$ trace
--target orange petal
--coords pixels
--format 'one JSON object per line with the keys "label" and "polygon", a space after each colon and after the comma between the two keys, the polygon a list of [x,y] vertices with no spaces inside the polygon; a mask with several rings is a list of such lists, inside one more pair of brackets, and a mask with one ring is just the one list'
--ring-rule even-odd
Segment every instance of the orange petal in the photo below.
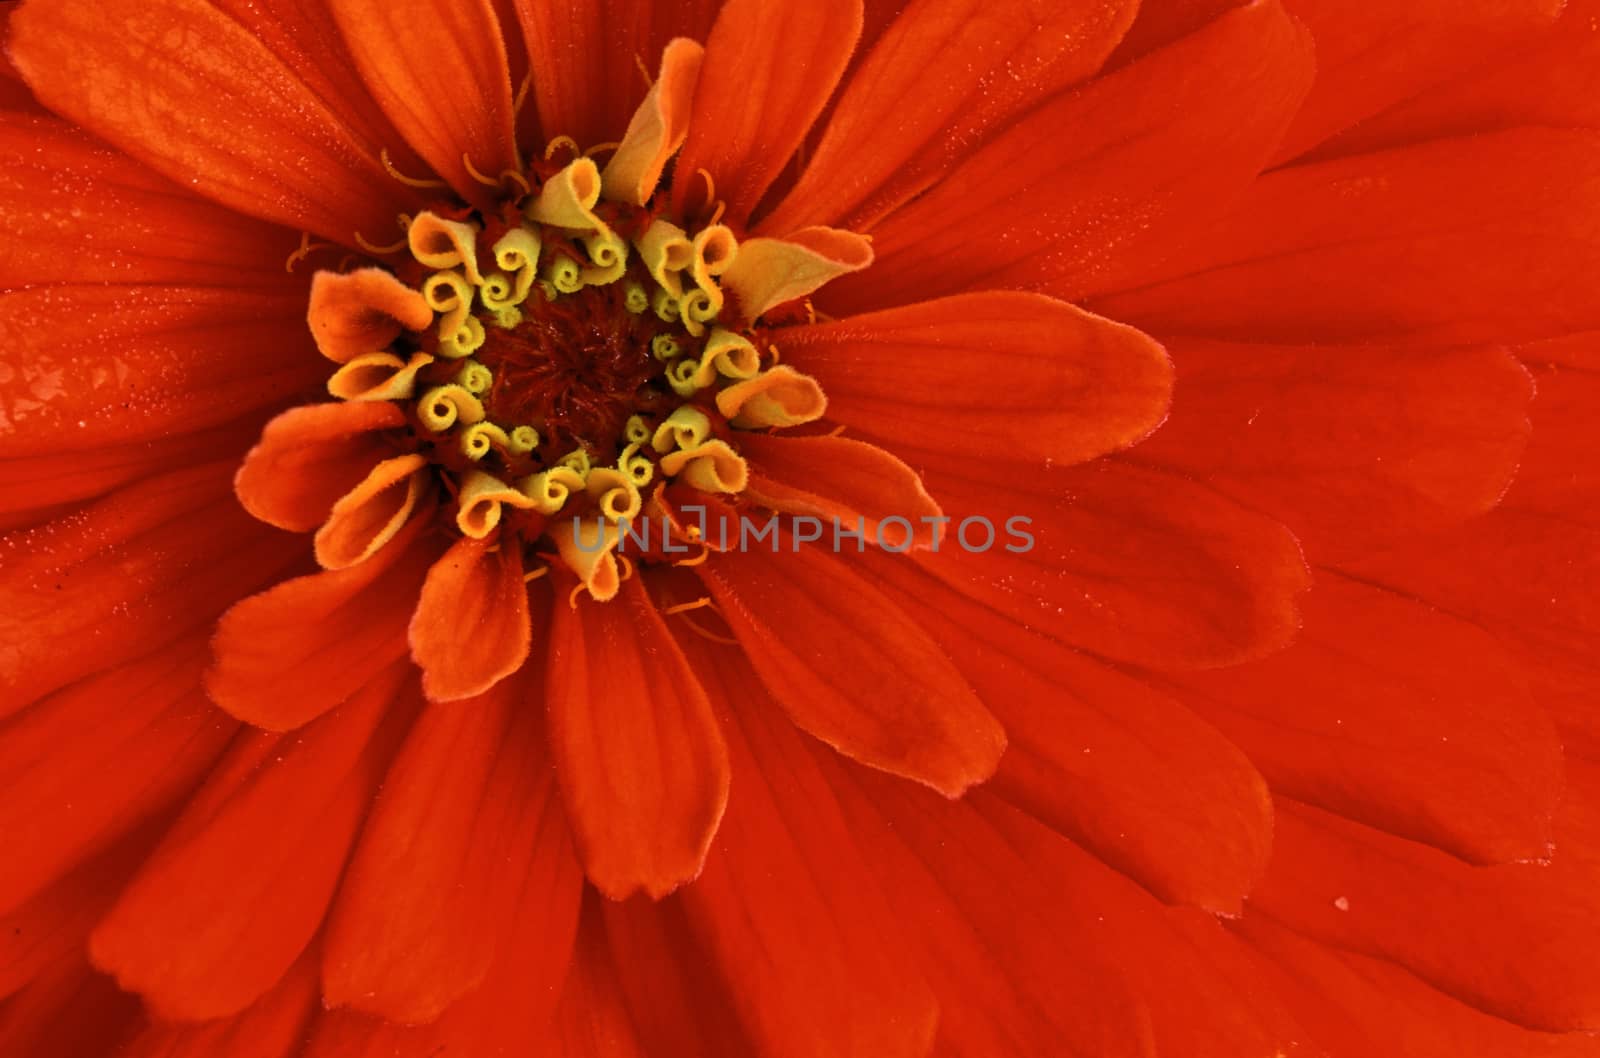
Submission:
{"label": "orange petal", "polygon": [[[113,276],[130,283],[302,287],[303,279],[287,275],[282,264],[294,247],[294,237],[279,227],[249,219],[195,195],[64,122],[41,114],[0,113],[0,210],[10,219],[4,252],[0,254],[0,285],[10,288],[65,282],[102,282]],[[83,187],[94,187],[94,194],[82,194]]]}
{"label": "orange petal", "polygon": [[457,541],[430,569],[408,631],[412,657],[423,671],[422,686],[430,701],[448,701],[482,694],[519,669],[528,657],[531,627],[520,543],[511,538],[491,549],[489,541],[466,537]]}
{"label": "orange petal", "polygon": [[344,402],[383,402],[408,400],[415,395],[417,375],[434,360],[433,356],[420,352],[413,352],[406,361],[390,353],[370,353],[355,357],[343,365],[328,378],[326,389],[330,395]]}
{"label": "orange petal", "polygon": [[[682,900],[651,901],[638,899],[622,902],[591,898],[589,902],[590,920],[603,922],[603,944],[609,951],[616,979],[611,989],[635,1027],[647,1055],[691,1054],[701,1058],[747,1058],[756,1048],[735,1013],[717,967],[689,921]],[[614,1058],[614,1050],[602,1049],[593,1053],[595,1058]],[[688,891],[706,883],[703,875]]]}
{"label": "orange petal", "polygon": [[670,42],[663,55],[659,76],[631,121],[620,145],[602,172],[603,186],[607,198],[643,206],[654,193],[666,163],[682,145],[688,133],[689,111],[705,50],[695,41],[680,37]]}
{"label": "orange petal", "polygon": [[[1589,91],[1591,71],[1600,63],[1600,0],[1568,0],[1555,24],[1537,35],[1536,43],[1518,50],[1503,49],[1492,62],[1401,102],[1347,130],[1317,151],[1319,157],[1344,156],[1436,138],[1524,126],[1600,128],[1600,94]],[[1510,9],[1525,17],[1539,5],[1528,5]]]}
{"label": "orange petal", "polygon": [[390,178],[354,135],[298,77],[243,27],[202,0],[113,0],[87,5],[67,0],[40,0],[18,10],[10,25],[9,52],[42,102],[176,181],[229,207],[349,246],[356,231],[381,240],[393,227],[397,213],[416,210],[413,193]]}
{"label": "orange petal", "polygon": [[[429,1058],[440,1055],[541,1054],[547,1044],[551,1018],[558,999],[571,993],[568,971],[573,959],[582,879],[558,797],[544,796],[535,834],[522,831],[523,847],[507,850],[513,872],[523,853],[534,864],[503,906],[499,892],[476,911],[497,918],[490,924],[497,932],[494,957],[480,984],[449,1005],[435,1021],[413,1027],[343,1008],[321,1012],[299,1058]],[[421,955],[462,951],[448,938],[429,935],[427,949],[396,949],[393,945],[411,934],[392,934],[373,948],[356,953],[359,963],[348,970],[329,961],[324,967],[325,988],[370,981],[379,991],[361,998],[373,1006],[397,1009],[416,1000],[433,1003],[462,983],[452,972],[462,964],[448,962],[440,967],[411,961]],[[398,898],[392,875],[372,880],[381,892],[365,889],[350,900],[372,901],[381,921],[390,907],[405,913],[407,901]],[[410,832],[388,832],[404,847],[389,846],[386,833],[381,850],[403,856],[408,866],[419,851]],[[502,809],[514,815],[533,806],[526,796],[515,802],[483,805],[486,814]],[[551,785],[551,771],[546,764],[524,778]],[[425,813],[425,793],[416,790],[408,800]],[[475,843],[488,832],[476,826],[465,839]],[[429,766],[448,768],[435,753],[428,753]],[[397,809],[395,828],[405,826],[405,811]],[[474,964],[477,952],[465,952],[466,966]],[[427,930],[435,920],[429,916],[416,926]],[[486,865],[479,878],[499,872]],[[494,776],[496,791],[505,771]],[[470,891],[459,894],[462,901],[473,898]],[[437,902],[423,914],[434,915]]]}
{"label": "orange petal", "polygon": [[90,950],[96,966],[115,976],[122,987],[141,994],[157,1016],[171,1020],[196,1020],[236,1014],[270,989],[298,958],[319,927],[364,814],[414,710],[398,696],[405,670],[392,665],[389,672],[364,686],[348,703],[293,737],[254,731],[236,743],[92,936]]}
{"label": "orange petal", "polygon": [[[829,289],[821,303],[836,315],[933,298],[969,289],[1011,287],[1043,290],[1069,301],[1138,278],[1203,220],[1215,216],[1255,178],[1311,83],[1314,63],[1310,38],[1285,12],[1279,0],[1261,0],[1228,13],[1189,38],[1040,106],[972,154],[936,186],[873,229],[876,266]],[[1179,94],[1186,100],[1182,108],[1168,105]]]}
{"label": "orange petal", "polygon": [[591,902],[572,960],[572,966],[563,991],[551,1035],[560,1045],[554,1052],[569,1058],[647,1058],[648,1053],[640,1043],[632,1015],[625,1002],[618,984],[619,971]]}
{"label": "orange petal", "polygon": [[429,483],[427,459],[417,453],[383,460],[366,477],[332,506],[327,520],[314,537],[314,553],[319,564],[326,570],[342,569],[367,560],[399,533],[425,495]]}
{"label": "orange petal", "polygon": [[615,552],[621,534],[615,525],[596,518],[585,522],[576,517],[551,525],[549,532],[566,567],[575,574],[592,599],[603,603],[613,599],[619,590],[623,580]]}
{"label": "orange petal", "polygon": [[1393,963],[1313,942],[1257,914],[1230,925],[1232,931],[1244,937],[1277,971],[1270,989],[1283,997],[1312,1037],[1330,1056],[1381,1054],[1391,1040],[1403,1037],[1411,1054],[1442,1058],[1587,1058],[1594,1048],[1592,1034],[1555,1035],[1533,1031],[1493,1016],[1438,990]]}
{"label": "orange petal", "polygon": [[928,950],[925,960],[943,993],[961,996],[940,1011],[961,1054],[1007,1053],[1020,1034],[1026,1053],[1065,1053],[1100,1056],[1182,1055],[1188,1058],[1291,1054],[1306,1042],[1306,1034],[1263,981],[1259,971],[1209,913],[1163,907],[1155,898],[1069,841],[984,790],[954,804],[889,778],[835,766],[829,769],[852,829],[908,926],[908,942]]}
{"label": "orange petal", "polygon": [[[24,902],[0,916],[0,1000],[8,1000],[51,976],[64,963],[83,961],[90,932],[147,855],[161,828],[171,819],[159,817],[118,840]],[[0,1019],[0,1047],[11,1043],[8,1032],[15,1024],[9,1008],[6,1017]]]}
{"label": "orange petal", "polygon": [[910,558],[968,596],[1057,641],[1114,659],[1154,668],[1210,668],[1262,656],[1286,646],[1300,625],[1295,600],[1310,583],[1296,539],[1282,525],[1179,477],[1106,460],[1079,467],[1025,474],[995,474],[981,461],[948,462],[949,476],[937,469],[931,456],[924,475],[929,489],[952,519],[937,555],[918,551]]}
{"label": "orange petal", "polygon": [[61,520],[0,540],[0,553],[8,556],[0,572],[0,643],[0,714],[12,713],[45,694],[105,668],[130,662],[208,623],[230,603],[275,577],[303,547],[295,539],[254,521],[238,504],[227,485],[232,466],[224,463],[166,474],[124,489]]}
{"label": "orange petal", "polygon": [[404,173],[419,173],[423,167],[367,90],[337,26],[333,13],[327,3],[307,4],[300,0],[212,0],[212,4],[246,29],[290,69],[343,122],[356,132],[370,154],[386,147],[393,163]]}
{"label": "orange petal", "polygon": [[1042,639],[1023,625],[934,581],[915,565],[891,556],[866,556],[866,568],[894,602],[920,617],[929,635],[946,651],[1007,731],[1008,748],[989,787],[1169,903],[1189,904],[1219,914],[1239,914],[1244,898],[1263,873],[1271,847],[1272,811],[1265,782],[1245,754],[1168,693],[1089,657]]}
{"label": "orange petal", "polygon": [[1522,129],[1450,140],[1287,169],[1263,177],[1234,211],[1142,279],[1148,285],[1098,300],[1096,309],[1162,333],[1285,343],[1402,341],[1442,346],[1529,341],[1600,327],[1600,306],[1591,293],[1600,283],[1600,134],[1590,131]]}
{"label": "orange petal", "polygon": [[[498,980],[508,966],[552,966],[536,975],[527,971],[517,983],[524,987],[565,970],[566,952],[561,939],[575,929],[581,885],[549,759],[536,684],[521,678],[500,683],[491,693],[471,701],[428,705],[391,768],[357,845],[329,920],[322,979],[327,1007],[349,1007],[407,1025],[461,1018],[504,992],[506,982]],[[529,994],[508,1009],[524,1015],[530,1003],[545,1003]],[[528,926],[538,930],[535,943],[526,943]],[[450,1048],[463,1054],[483,1052],[462,1046]]]}
{"label": "orange petal", "polygon": [[784,547],[782,555],[766,552],[760,544],[697,568],[758,674],[798,725],[857,761],[926,784],[952,798],[992,775],[1005,745],[1005,733],[946,656],[909,615],[841,559],[780,533],[769,547]]}
{"label": "orange petal", "polygon": [[1173,367],[1161,345],[1138,331],[1044,296],[1009,291],[956,296],[825,324],[786,328],[779,338],[784,360],[815,376],[828,397],[828,417],[883,443],[894,452],[929,448],[970,451],[987,461],[1067,464],[1086,461],[1137,442],[1156,428],[1166,414],[1172,387]]}
{"label": "orange petal", "polygon": [[488,187],[471,175],[469,164],[492,180],[508,170],[520,170],[513,123],[512,88],[505,45],[495,13],[488,0],[424,0],[402,6],[380,0],[337,0],[331,8],[365,83],[380,106],[420,156],[468,202],[491,207],[501,198],[498,187]]}
{"label": "orange petal", "polygon": [[0,1049],[9,1054],[21,1054],[43,1058],[77,1058],[82,1055],[112,1053],[136,1023],[140,1008],[136,999],[117,989],[113,981],[93,969],[81,953],[76,953],[51,965],[6,1002],[4,1019],[0,1019]]}
{"label": "orange petal", "polygon": [[782,238],[754,238],[740,243],[736,257],[721,278],[722,287],[736,299],[735,306],[744,319],[753,321],[772,308],[808,296],[835,278],[865,269],[873,262],[872,243],[855,233],[824,227],[811,227],[790,233]]}
{"label": "orange petal", "polygon": [[1441,529],[1485,512],[1500,501],[1517,470],[1530,433],[1528,406],[1534,388],[1526,370],[1500,348],[1439,351],[1389,347],[1281,346],[1178,339],[1171,346],[1182,395],[1171,420],[1138,448],[1138,459],[1174,469],[1281,520],[1293,530],[1311,555],[1325,561],[1369,552],[1411,533]]}
{"label": "orange petal", "polygon": [[1141,3],[1134,21],[1108,63],[1108,68],[1115,69],[1197,31],[1233,9],[1244,6],[1253,0],[1160,0]]}
{"label": "orange petal", "polygon": [[0,457],[75,452],[172,438],[221,426],[259,409],[280,407],[326,377],[326,364],[319,362],[299,317],[304,292],[192,287],[76,285],[38,287],[0,292],[0,405],[6,416],[0,429]]}
{"label": "orange petal", "polygon": [[739,439],[741,454],[750,460],[751,477],[743,493],[749,500],[775,510],[840,521],[849,530],[862,529],[867,543],[901,552],[912,546],[931,547],[932,524],[942,515],[939,506],[928,494],[916,472],[880,447],[845,438],[828,436],[799,438],[753,433]]}
{"label": "orange petal", "polygon": [[689,134],[676,167],[673,190],[674,205],[681,211],[687,201],[705,202],[705,180],[698,170],[708,170],[734,221],[746,218],[781,171],[821,111],[844,70],[862,28],[862,0],[823,0],[803,6],[776,5],[764,0],[731,0],[724,4],[711,31],[689,125]]}
{"label": "orange petal", "polygon": [[751,1041],[740,1053],[777,1055],[858,1054],[900,1058],[927,1055],[937,1016],[936,996],[922,980],[924,969],[901,935],[895,893],[881,889],[866,869],[831,791],[808,754],[806,742],[769,698],[738,652],[687,634],[684,648],[730,716],[727,728],[735,794],[703,875],[681,897],[692,934],[724,979],[744,982],[727,994]]}
{"label": "orange petal", "polygon": [[1249,667],[1180,676],[1184,700],[1249,754],[1277,791],[1400,836],[1425,842],[1476,864],[1541,859],[1549,855],[1552,821],[1563,783],[1562,744],[1552,723],[1529,695],[1515,664],[1489,635],[1416,602],[1325,571],[1305,601],[1305,629],[1292,647]]}
{"label": "orange petal", "polygon": [[545,140],[566,134],[585,147],[617,139],[647,94],[648,80],[641,72],[641,63],[647,71],[673,37],[705,41],[719,5],[719,0],[676,0],[669,9],[628,0],[587,0],[579,5],[562,0],[513,0],[531,61],[532,97],[525,107],[525,117],[536,110]]}
{"label": "orange petal", "polygon": [[547,692],[554,757],[579,850],[590,882],[616,900],[641,890],[658,899],[698,875],[728,798],[727,750],[715,715],[698,679],[637,576],[624,583],[617,599],[604,603],[585,598],[570,602],[564,589],[555,592]]}
{"label": "orange petal", "polygon": [[[1272,868],[1250,901],[1261,913],[1309,938],[1350,951],[1383,958],[1482,1011],[1526,1027],[1551,1032],[1594,1029],[1600,1025],[1600,984],[1592,973],[1593,954],[1600,939],[1600,892],[1586,849],[1592,847],[1593,831],[1571,834],[1571,851],[1579,860],[1569,866],[1559,853],[1553,862],[1474,868],[1451,856],[1280,798]],[[1592,785],[1583,791],[1592,815]]]}
{"label": "orange petal", "polygon": [[756,230],[776,235],[812,224],[831,224],[861,230],[935,182],[963,156],[1024,111],[1098,70],[1132,21],[1139,6],[1134,0],[1097,4],[1060,4],[1044,7],[1021,0],[923,0],[907,5],[853,72],[800,179]]}
{"label": "orange petal", "polygon": [[105,850],[139,824],[169,809],[201,779],[238,726],[207,703],[196,682],[205,660],[205,636],[193,635],[137,661],[107,670],[45,698],[0,729],[0,769],[8,778],[0,804],[0,828],[14,839],[16,852],[0,864],[0,912],[12,909],[86,859]]}
{"label": "orange petal", "polygon": [[1538,38],[1563,10],[1567,0],[1547,0],[1510,4],[1500,0],[1458,0],[1441,9],[1435,0],[1361,0],[1288,0],[1288,10],[1309,28],[1316,43],[1318,76],[1311,92],[1287,133],[1275,161],[1295,158],[1335,134],[1451,76],[1499,58]]}
{"label": "orange petal", "polygon": [[321,572],[279,583],[271,589],[236,603],[219,621],[213,645],[216,661],[206,676],[206,690],[218,705],[245,722],[276,732],[301,726],[352,696],[406,652],[405,631],[426,571],[438,554],[436,545],[422,536],[426,518],[417,518],[370,560],[345,569]]}
{"label": "orange petal", "polygon": [[313,942],[271,989],[240,1013],[231,1017],[190,1024],[148,1023],[117,1052],[117,1058],[287,1058],[296,1053],[306,1025],[319,1006],[316,970],[319,947]]}
{"label": "orange petal", "polygon": [[86,501],[95,500],[132,483],[192,465],[195,452],[246,452],[265,424],[261,413],[251,413],[222,427],[145,442],[134,442],[107,448],[47,454],[0,460],[0,527],[32,525],[66,514]]}
{"label": "orange petal", "polygon": [[345,363],[359,356],[384,350],[404,331],[422,331],[432,323],[435,316],[421,293],[408,287],[389,272],[376,268],[363,268],[349,273],[317,272],[312,279],[308,316],[311,332],[324,356],[337,363]]}
{"label": "orange petal", "polygon": [[751,378],[723,388],[716,395],[718,410],[736,426],[751,429],[762,427],[789,427],[817,421],[827,409],[827,398],[815,380],[784,365],[779,365]]}
{"label": "orange petal", "polygon": [[404,416],[395,405],[383,402],[309,405],[292,409],[270,421],[234,478],[234,490],[241,503],[255,518],[293,532],[309,532],[323,523],[337,500],[359,484],[390,449],[379,431],[404,426]]}

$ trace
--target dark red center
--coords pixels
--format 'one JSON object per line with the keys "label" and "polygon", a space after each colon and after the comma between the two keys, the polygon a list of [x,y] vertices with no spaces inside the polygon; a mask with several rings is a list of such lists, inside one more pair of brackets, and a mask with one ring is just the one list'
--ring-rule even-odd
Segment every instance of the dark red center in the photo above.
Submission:
{"label": "dark red center", "polygon": [[507,427],[531,425],[542,434],[541,451],[559,454],[581,447],[600,460],[614,459],[629,416],[661,412],[671,394],[662,376],[666,366],[651,355],[651,339],[670,328],[652,313],[629,313],[623,302],[622,283],[601,287],[591,287],[547,302],[537,290],[523,305],[524,321],[510,330],[488,324],[485,343],[474,356],[492,372],[495,380],[483,399],[488,418]]}

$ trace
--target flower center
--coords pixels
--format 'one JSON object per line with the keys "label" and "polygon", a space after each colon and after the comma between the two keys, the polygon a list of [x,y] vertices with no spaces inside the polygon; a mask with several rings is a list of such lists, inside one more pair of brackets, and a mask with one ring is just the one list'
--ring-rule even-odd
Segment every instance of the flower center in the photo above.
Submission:
{"label": "flower center", "polygon": [[625,299],[614,286],[587,290],[548,302],[513,328],[491,327],[475,358],[493,377],[481,400],[491,421],[534,424],[556,449],[582,448],[594,458],[615,459],[620,450],[615,447],[631,414],[662,414],[671,395],[662,378],[666,366],[650,354],[654,340],[670,333],[669,328],[651,314],[626,311]]}
{"label": "flower center", "polygon": [[490,214],[447,203],[403,221],[405,260],[389,272],[322,273],[313,289],[313,329],[354,332],[391,322],[387,349],[348,358],[329,380],[330,393],[346,401],[391,400],[402,407],[420,453],[448,496],[447,518],[457,532],[477,539],[515,537],[530,548],[545,539],[598,599],[615,594],[618,571],[611,551],[631,520],[646,516],[674,525],[674,503],[736,502],[749,477],[737,440],[743,430],[799,425],[820,418],[826,403],[814,380],[781,365],[758,317],[769,308],[816,289],[818,252],[770,238],[741,242],[719,219],[679,225],[662,193],[641,201],[606,195],[607,176],[574,146],[567,161],[539,161],[517,183],[521,191]]}

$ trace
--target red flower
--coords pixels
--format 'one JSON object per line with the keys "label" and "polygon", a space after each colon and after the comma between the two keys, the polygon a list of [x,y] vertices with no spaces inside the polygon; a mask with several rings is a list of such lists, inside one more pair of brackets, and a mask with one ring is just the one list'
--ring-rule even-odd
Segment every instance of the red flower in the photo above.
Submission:
{"label": "red flower", "polygon": [[[16,81],[0,95],[0,335],[0,635],[0,817],[11,853],[0,871],[0,1054],[599,1054],[1567,1055],[1596,1050],[1593,723],[1596,544],[1588,339],[1600,326],[1600,142],[1593,112],[1599,10],[1589,0],[1432,6],[1280,0],[1069,4],[594,4],[30,0],[6,7]],[[769,545],[715,531],[777,514],[863,530],[803,548],[792,522]]]}

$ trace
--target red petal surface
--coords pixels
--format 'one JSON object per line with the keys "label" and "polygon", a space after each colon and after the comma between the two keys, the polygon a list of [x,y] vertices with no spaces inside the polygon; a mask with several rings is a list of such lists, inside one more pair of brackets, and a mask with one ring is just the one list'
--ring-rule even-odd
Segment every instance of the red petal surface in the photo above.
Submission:
{"label": "red petal surface", "polygon": [[[320,1016],[301,1058],[437,1058],[440,1054],[485,1055],[543,1054],[551,1034],[551,1020],[574,957],[573,944],[578,922],[577,909],[582,879],[560,811],[545,811],[532,847],[522,850],[534,863],[498,923],[501,940],[482,984],[450,1005],[437,1020],[414,1028],[341,1009]],[[525,801],[509,809],[529,807]],[[594,1000],[610,1002],[609,995]]]}
{"label": "red petal surface", "polygon": [[361,689],[346,705],[296,735],[249,732],[235,745],[92,936],[91,949],[96,965],[115,975],[122,987],[140,993],[159,1016],[183,1021],[237,1014],[270,989],[300,956],[320,924],[361,821],[385,769],[414,712],[398,697],[405,669],[396,666]]}
{"label": "red petal surface", "polygon": [[433,565],[424,584],[407,633],[413,658],[423,670],[422,686],[431,701],[449,701],[484,693],[501,680],[517,671],[528,657],[531,632],[530,615],[520,547],[509,544],[490,552],[488,542],[462,537]]}
{"label": "red petal surface", "polygon": [[[47,286],[0,292],[0,455],[7,458],[101,449],[202,431],[278,404],[327,378],[327,365],[317,357],[303,323],[304,292],[191,287],[101,285],[97,286]],[[189,461],[213,457],[213,451],[199,450]]]}
{"label": "red petal surface", "polygon": [[389,177],[360,141],[288,67],[242,26],[202,0],[108,0],[86,5],[70,0],[32,0],[11,20],[9,53],[45,105],[173,179],[231,208],[350,246],[357,230],[381,241],[388,238],[398,212],[416,209],[411,192]]}
{"label": "red petal surface", "polygon": [[285,731],[307,723],[355,695],[406,652],[406,627],[428,568],[438,556],[437,544],[420,533],[427,517],[418,517],[372,559],[342,570],[326,571],[292,579],[238,602],[219,620],[213,646],[216,661],[205,677],[207,691],[218,705],[246,723],[272,731]]}
{"label": "red petal surface", "polygon": [[[580,876],[569,849],[560,799],[555,790],[535,688],[519,677],[471,701],[428,705],[391,768],[356,848],[330,918],[322,980],[326,1005],[349,1006],[405,1025],[432,1021],[463,996],[482,987],[495,964],[538,957],[558,968],[566,955],[557,939],[575,929]],[[533,952],[510,952],[506,929],[523,903],[542,926]]]}
{"label": "red petal surface", "polygon": [[951,521],[938,554],[914,556],[920,565],[974,600],[1057,641],[1117,660],[1161,669],[1214,667],[1263,656],[1288,644],[1299,625],[1295,599],[1309,582],[1298,544],[1282,525],[1181,478],[1111,461],[1020,476],[995,474],[986,462],[965,459],[948,472],[930,467],[925,479]]}
{"label": "red petal surface", "polygon": [[132,442],[104,448],[22,457],[0,461],[0,527],[9,528],[36,524],[64,515],[89,500],[97,499],[124,485],[192,465],[196,452],[220,455],[231,452],[243,454],[260,434],[266,416],[260,410],[216,429],[144,442]]}
{"label": "red petal surface", "polygon": [[295,1054],[318,1004],[316,971],[318,948],[313,943],[268,992],[238,1015],[196,1024],[151,1023],[116,1052],[116,1058],[288,1058]]}
{"label": "red petal surface", "polygon": [[616,983],[640,1042],[647,1054],[691,1054],[705,1058],[743,1058],[756,1048],[731,1006],[732,997],[704,940],[694,932],[680,895],[656,902],[640,896],[624,902],[597,900],[615,972]]}
{"label": "red petal surface", "polygon": [[873,232],[877,260],[870,270],[832,285],[821,301],[834,315],[937,297],[979,286],[1042,289],[1071,301],[1143,277],[1177,240],[1246,189],[1276,143],[1312,79],[1311,42],[1275,0],[1261,0],[1225,16],[1182,42],[1038,108],[971,155],[935,188],[879,225]]}
{"label": "red petal surface", "polygon": [[917,474],[897,458],[872,445],[842,437],[798,437],[753,433],[740,439],[740,454],[751,463],[751,478],[743,496],[774,510],[822,518],[830,527],[836,519],[847,528],[862,528],[867,544],[856,544],[857,551],[870,544],[901,551],[912,546],[931,547],[932,527],[926,519],[938,519],[940,508],[927,494]]}
{"label": "red petal surface", "polygon": [[1254,915],[1235,927],[1273,966],[1273,986],[1331,1058],[1362,1058],[1383,1053],[1395,1041],[1402,1041],[1407,1055],[1416,1058],[1591,1058],[1600,1051],[1600,1041],[1586,1034],[1554,1035],[1530,1031],[1484,1013],[1438,991],[1392,963],[1315,944]]}
{"label": "red petal surface", "polygon": [[1261,887],[1251,897],[1252,908],[1310,937],[1346,949],[1387,958],[1448,993],[1484,1011],[1531,1028],[1556,1032],[1600,1026],[1600,990],[1592,970],[1600,917],[1593,869],[1569,872],[1532,863],[1475,869],[1441,852],[1391,837],[1311,808],[1279,800],[1274,861]]}
{"label": "red petal surface", "polygon": [[1362,122],[1318,151],[1319,155],[1356,153],[1431,138],[1528,125],[1600,128],[1600,95],[1592,91],[1592,72],[1600,61],[1600,0],[1568,0],[1559,19],[1529,46],[1498,51],[1492,61]]}
{"label": "red petal surface", "polygon": [[840,78],[862,28],[861,0],[816,0],[803,6],[776,5],[764,0],[726,0],[709,35],[689,125],[689,134],[676,165],[672,199],[681,209],[686,201],[705,202],[705,182],[698,170],[705,167],[716,184],[716,197],[726,202],[731,220],[743,222],[781,171],[813,123]]}
{"label": "red petal surface", "polygon": [[1285,0],[1288,11],[1306,25],[1316,42],[1317,75],[1315,84],[1280,148],[1279,158],[1289,159],[1422,89],[1534,39],[1562,12],[1564,0]]}
{"label": "red petal surface", "polygon": [[1517,668],[1488,635],[1416,602],[1325,572],[1305,600],[1305,628],[1294,646],[1251,666],[1183,677],[1183,700],[1242,747],[1278,791],[1398,835],[1431,844],[1476,863],[1543,858],[1551,841],[1551,822],[1562,785],[1562,747],[1552,724],[1529,696]]}
{"label": "red petal surface", "polygon": [[195,685],[206,654],[203,636],[189,636],[170,647],[67,687],[0,725],[0,773],[8,777],[0,799],[0,828],[14,849],[0,867],[0,909],[12,909],[91,856],[101,853],[137,826],[168,811],[202,779],[238,726],[212,706]]}
{"label": "red petal surface", "polygon": [[1048,642],[898,559],[872,561],[870,570],[892,598],[919,616],[926,631],[947,651],[1007,731],[1008,747],[990,787],[1166,900],[1233,915],[1264,868],[1271,845],[1272,813],[1265,783],[1245,755],[1171,696],[1087,657]]}
{"label": "red petal surface", "polygon": [[760,1053],[779,1058],[806,1058],[817,1054],[894,1058],[924,1054],[933,1034],[937,1010],[897,932],[890,907],[856,855],[843,817],[789,722],[760,689],[752,673],[727,651],[696,638],[687,649],[731,713],[727,729],[736,793],[703,877],[682,896],[689,918],[729,983],[732,1002]]}
{"label": "red petal surface", "polygon": [[69,125],[51,117],[22,113],[0,113],[0,209],[7,218],[7,237],[0,247],[0,284],[11,287],[73,281],[166,284],[211,284],[238,287],[301,285],[304,281],[286,276],[283,263],[298,242],[293,232],[245,218],[194,194]]}
{"label": "red petal surface", "polygon": [[586,148],[607,141],[619,141],[635,111],[649,88],[639,66],[653,77],[666,42],[677,35],[705,42],[720,3],[715,0],[677,0],[668,7],[625,0],[514,0],[531,61],[534,97],[526,109],[536,110],[546,141],[565,134]]}
{"label": "red petal surface", "polygon": [[490,0],[417,0],[401,5],[378,0],[337,0],[330,7],[364,81],[376,101],[416,152],[468,202],[491,208],[502,197],[498,188],[487,187],[472,176],[468,163],[490,179],[520,167],[512,113],[513,96],[505,44]]}
{"label": "red petal surface", "polygon": [[362,481],[381,460],[393,452],[393,444],[378,431],[405,426],[404,414],[392,402],[340,402],[298,407],[283,413],[268,423],[255,447],[249,452],[234,478],[234,489],[241,503],[255,518],[290,531],[309,532],[322,524],[337,501]]}
{"label": "red petal surface", "polygon": [[617,900],[640,890],[658,898],[697,877],[728,800],[727,749],[709,699],[637,576],[625,582],[617,599],[604,604],[585,597],[570,603],[565,579],[554,594],[546,691],[554,758],[577,844],[591,883]]}
{"label": "red petal surface", "polygon": [[994,462],[1080,462],[1132,444],[1157,426],[1167,411],[1173,369],[1160,345],[1140,332],[1044,296],[1013,292],[988,292],[950,297],[828,323],[783,329],[779,338],[784,359],[819,381],[828,398],[828,418],[879,441],[896,454],[918,449],[972,452]]}
{"label": "red petal surface", "polygon": [[1154,331],[1271,342],[1400,341],[1445,345],[1534,340],[1600,326],[1600,308],[1591,293],[1600,283],[1600,135],[1586,132],[1523,129],[1427,144],[1283,170],[1262,178],[1241,204],[1143,279],[1150,285],[1096,301],[1096,310]]}
{"label": "red petal surface", "polygon": [[781,235],[816,223],[862,229],[934,183],[975,146],[1039,101],[1096,72],[1133,20],[1138,4],[1132,0],[1087,4],[1040,5],[1022,0],[919,0],[909,3],[854,70],[801,177],[757,228],[763,234]]}
{"label": "red petal surface", "polygon": [[0,537],[0,711],[7,714],[56,689],[108,667],[132,661],[210,621],[232,601],[260,586],[288,564],[298,542],[254,521],[235,503],[227,486],[228,464],[197,467],[151,479],[53,523]]}
{"label": "red petal surface", "polygon": [[[953,798],[990,777],[1006,744],[1003,730],[938,646],[922,631],[914,617],[889,600],[844,559],[823,553],[827,544],[799,544],[783,533],[771,544],[753,544],[745,552],[703,565],[698,570],[761,679],[797,725],[855,760],[926,784]],[[781,555],[763,549],[781,545]]]}
{"label": "red petal surface", "polygon": [[1286,522],[1313,556],[1326,560],[1367,552],[1412,532],[1441,529],[1487,511],[1500,500],[1516,471],[1529,435],[1528,405],[1533,393],[1528,374],[1506,351],[1485,348],[1443,351],[1387,347],[1277,346],[1178,339],[1168,342],[1178,373],[1179,399],[1168,422],[1133,453],[1133,459],[1169,467]]}

